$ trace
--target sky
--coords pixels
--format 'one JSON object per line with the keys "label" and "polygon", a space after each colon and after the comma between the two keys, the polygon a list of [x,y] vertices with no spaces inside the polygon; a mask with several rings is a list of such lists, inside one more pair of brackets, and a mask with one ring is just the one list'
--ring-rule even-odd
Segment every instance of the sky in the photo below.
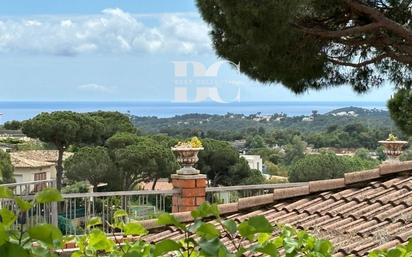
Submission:
{"label": "sky", "polygon": [[236,101],[384,101],[388,99],[392,90],[391,86],[387,85],[362,95],[355,94],[349,87],[343,87],[318,91],[313,91],[297,96],[278,84],[262,85],[237,72],[236,68],[216,56],[210,42],[208,26],[203,22],[193,0],[119,0],[115,1],[103,0],[2,0],[0,7],[0,101],[156,101],[179,102],[204,101],[229,102]]}

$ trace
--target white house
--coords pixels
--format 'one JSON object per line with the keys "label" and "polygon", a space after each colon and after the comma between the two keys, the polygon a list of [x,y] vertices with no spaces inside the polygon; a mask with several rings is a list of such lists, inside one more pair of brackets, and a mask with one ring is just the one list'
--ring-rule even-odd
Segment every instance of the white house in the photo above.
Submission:
{"label": "white house", "polygon": [[50,162],[31,160],[15,155],[11,152],[11,160],[14,167],[14,176],[16,183],[52,179],[56,177],[56,171],[55,164]]}
{"label": "white house", "polygon": [[[25,182],[52,179],[56,179],[56,164],[58,156],[58,150],[30,150],[26,151],[11,152],[10,155],[12,163],[14,167],[14,176],[17,182]],[[63,159],[65,159],[73,153],[65,153]]]}
{"label": "white house", "polygon": [[245,158],[245,159],[248,163],[250,168],[253,169],[259,170],[261,173],[263,170],[263,162],[261,157],[259,156],[261,155],[253,155],[242,154],[239,156]]}

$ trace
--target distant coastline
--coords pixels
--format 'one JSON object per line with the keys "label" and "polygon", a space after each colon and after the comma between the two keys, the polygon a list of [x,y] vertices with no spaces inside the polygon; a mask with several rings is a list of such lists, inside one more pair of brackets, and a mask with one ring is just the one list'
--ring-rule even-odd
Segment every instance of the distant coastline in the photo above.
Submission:
{"label": "distant coastline", "polygon": [[35,101],[2,101],[0,104],[0,111],[3,115],[0,116],[0,124],[10,120],[21,120],[28,119],[42,112],[48,112],[62,110],[67,110],[79,112],[87,112],[100,110],[107,111],[118,111],[124,113],[128,113],[135,116],[155,116],[163,118],[192,113],[207,114],[223,114],[230,113],[243,114],[247,115],[257,113],[265,114],[284,113],[291,116],[309,115],[313,110],[317,110],[321,114],[337,109],[351,106],[369,109],[377,109],[386,110],[386,102],[363,102],[353,101],[335,102],[317,101],[305,102],[301,101],[269,102],[250,102],[222,103],[207,102],[197,103],[146,102],[133,102],[129,101],[115,102],[106,102],[84,101],[80,102],[70,101],[65,102],[61,101],[57,102]]}

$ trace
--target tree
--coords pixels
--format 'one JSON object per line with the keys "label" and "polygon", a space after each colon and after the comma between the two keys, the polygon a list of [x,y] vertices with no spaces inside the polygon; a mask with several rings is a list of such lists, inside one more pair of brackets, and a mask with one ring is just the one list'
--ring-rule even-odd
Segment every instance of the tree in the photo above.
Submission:
{"label": "tree", "polygon": [[412,149],[410,148],[409,148],[403,152],[400,156],[399,159],[402,161],[407,161],[412,160]]}
{"label": "tree", "polygon": [[273,176],[279,176],[286,177],[288,176],[287,171],[284,167],[280,167],[280,166],[275,164],[270,161],[266,161],[265,163],[266,169],[266,173]]}
{"label": "tree", "polygon": [[265,146],[264,140],[262,136],[258,135],[256,135],[252,137],[248,137],[246,141],[246,145],[247,147],[252,149],[257,148],[261,148]]}
{"label": "tree", "polygon": [[104,125],[104,131],[102,135],[102,144],[109,138],[118,132],[136,133],[136,129],[128,116],[119,112],[109,112],[99,111],[97,112],[93,112],[89,113],[90,116],[95,118],[99,121]]}
{"label": "tree", "polygon": [[357,157],[364,160],[368,160],[372,159],[370,155],[369,150],[365,148],[360,148],[358,149],[357,149],[355,153],[355,157]]}
{"label": "tree", "polygon": [[325,0],[313,0],[309,1],[291,0],[277,1],[273,0],[251,1],[221,0],[198,0],[197,4],[203,18],[211,27],[212,41],[218,55],[235,63],[240,63],[241,72],[264,83],[281,83],[295,92],[302,92],[311,88],[317,89],[326,87],[349,84],[358,92],[363,92],[388,80],[398,86],[412,85],[412,74],[409,66],[412,62],[412,24],[408,21],[412,18],[410,1]]}
{"label": "tree", "polygon": [[113,163],[107,151],[104,147],[99,146],[97,147],[83,147],[72,156],[67,159],[64,163],[66,172],[65,173],[66,177],[71,180],[76,181],[82,181],[87,180],[93,187],[96,191],[98,184],[103,182],[110,183],[115,182],[112,180],[115,176],[114,177],[112,173],[114,172]]}
{"label": "tree", "polygon": [[138,138],[140,137],[135,134],[127,132],[118,132],[106,140],[106,141],[105,145],[111,150],[119,149],[120,148],[124,148],[130,145],[132,145],[138,143],[140,139]]}
{"label": "tree", "polygon": [[379,162],[375,160],[365,160],[355,157],[341,157],[329,152],[324,152],[320,154],[308,155],[292,164],[289,171],[289,182],[305,182],[315,180],[331,179],[343,177],[344,173],[354,171],[369,169],[376,167]]}
{"label": "tree", "polygon": [[21,122],[16,120],[11,120],[13,121],[8,121],[3,124],[4,129],[11,130],[17,130],[21,129],[22,124]]}
{"label": "tree", "polygon": [[239,154],[235,148],[234,148],[227,142],[209,139],[203,139],[202,142],[204,150],[199,152],[199,160],[197,164],[197,167],[201,172],[206,174],[212,186],[216,186],[223,185],[227,186],[243,184],[257,184],[262,183],[264,179],[261,173],[258,174],[251,170],[247,162],[244,158],[240,158]]}
{"label": "tree", "polygon": [[56,178],[58,191],[62,188],[63,165],[63,153],[71,144],[92,143],[99,142],[104,129],[103,124],[98,121],[89,115],[77,113],[69,111],[57,111],[59,112],[46,113],[42,113],[31,119],[23,122],[22,132],[29,137],[37,138],[44,142],[53,144],[58,149],[58,158],[56,168]]}
{"label": "tree", "polygon": [[5,183],[12,183],[15,181],[13,176],[14,168],[11,162],[10,155],[7,153],[1,150],[0,151],[0,184]]}
{"label": "tree", "polygon": [[158,179],[162,177],[168,177],[173,173],[174,173],[177,167],[176,160],[173,154],[169,148],[149,138],[144,137],[140,142],[121,148],[114,150],[114,158],[121,182],[121,186],[122,190],[129,190],[134,188],[138,183],[153,180],[153,190]]}
{"label": "tree", "polygon": [[284,159],[285,165],[289,165],[304,157],[305,153],[304,152],[306,147],[306,143],[302,140],[300,136],[294,136],[290,144],[286,145]]}
{"label": "tree", "polygon": [[387,104],[390,111],[391,117],[394,121],[401,131],[408,135],[412,135],[412,91],[408,89],[401,89],[392,96],[389,100]]}
{"label": "tree", "polygon": [[385,161],[387,157],[385,153],[385,148],[382,146],[378,146],[380,147],[377,147],[375,151],[377,156],[377,159],[380,161]]}

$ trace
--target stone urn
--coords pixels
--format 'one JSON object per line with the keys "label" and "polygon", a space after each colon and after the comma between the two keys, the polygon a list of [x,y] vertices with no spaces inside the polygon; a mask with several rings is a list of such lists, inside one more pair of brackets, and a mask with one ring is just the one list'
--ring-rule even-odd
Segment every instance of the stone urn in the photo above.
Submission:
{"label": "stone urn", "polygon": [[183,167],[176,171],[176,173],[180,175],[193,175],[200,174],[200,171],[194,168],[193,165],[195,165],[199,159],[198,156],[199,151],[203,150],[205,148],[201,147],[197,148],[185,147],[172,147],[171,150],[176,154],[177,158],[177,162]]}
{"label": "stone urn", "polygon": [[397,158],[402,154],[404,146],[408,144],[408,142],[407,141],[391,140],[383,140],[378,142],[383,145],[385,149],[385,153],[388,157],[388,161],[396,161],[400,160]]}

